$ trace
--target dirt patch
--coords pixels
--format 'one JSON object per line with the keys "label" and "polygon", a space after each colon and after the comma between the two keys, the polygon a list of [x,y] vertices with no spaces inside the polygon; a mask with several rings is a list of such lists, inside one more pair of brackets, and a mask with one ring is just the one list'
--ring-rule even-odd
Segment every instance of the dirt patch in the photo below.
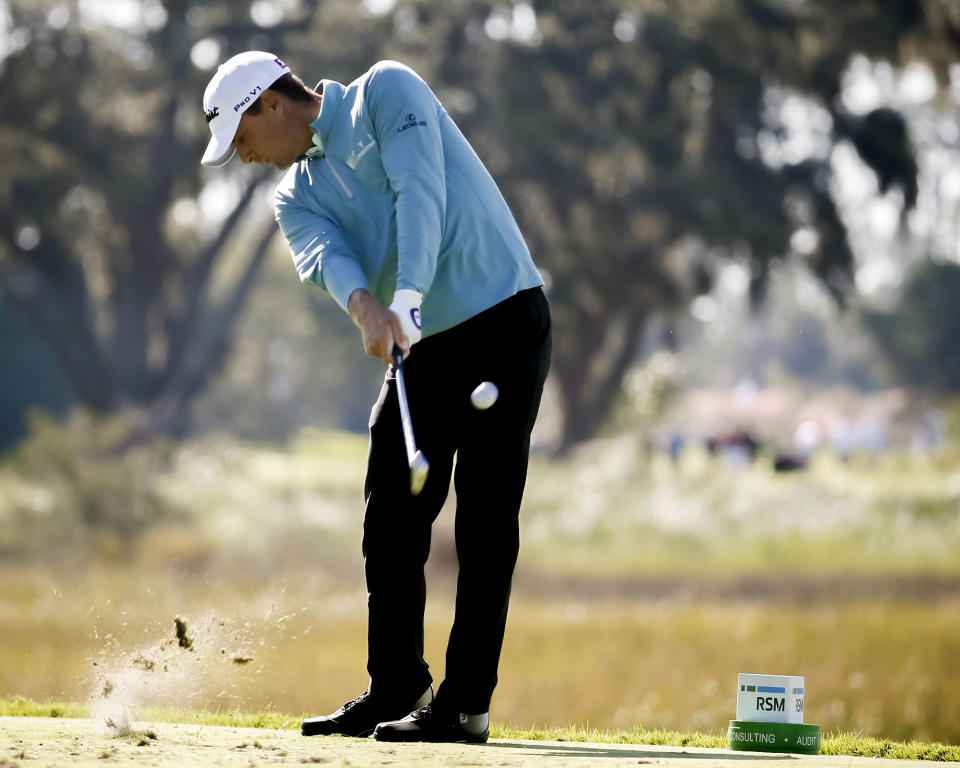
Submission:
{"label": "dirt patch", "polygon": [[486,745],[436,745],[380,743],[374,740],[337,737],[302,738],[297,731],[136,722],[128,736],[109,737],[98,734],[95,721],[39,718],[0,718],[0,765],[4,768],[95,768],[117,765],[146,766],[161,768],[201,765],[236,768],[265,765],[379,766],[429,768],[444,766],[502,766],[518,768],[588,768],[622,768],[643,764],[681,768],[735,768],[746,763],[752,768],[899,768],[922,765],[919,761],[899,761],[864,758],[786,755],[734,752],[724,749],[677,748],[639,745],[494,740]]}

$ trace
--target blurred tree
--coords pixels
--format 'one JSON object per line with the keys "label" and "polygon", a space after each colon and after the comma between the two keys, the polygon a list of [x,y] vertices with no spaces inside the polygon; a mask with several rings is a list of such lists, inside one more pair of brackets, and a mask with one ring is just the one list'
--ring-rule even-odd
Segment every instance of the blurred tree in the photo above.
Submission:
{"label": "blurred tree", "polygon": [[306,426],[323,429],[344,429],[359,433],[366,432],[371,406],[384,376],[384,363],[363,354],[360,336],[348,315],[322,291],[300,287],[283,240],[278,237],[242,315],[237,321],[230,359],[215,386],[208,387],[196,400],[194,427],[198,433],[226,431],[241,440],[285,442]]}
{"label": "blurred tree", "polygon": [[865,325],[871,331],[892,367],[897,381],[937,393],[960,393],[960,323],[960,264],[926,261],[918,265],[909,276],[897,305],[888,312],[864,310],[862,314]]}
{"label": "blurred tree", "polygon": [[35,407],[60,416],[65,416],[69,409],[72,396],[47,345],[40,340],[25,320],[4,308],[0,301],[0,362],[0,394],[0,455],[26,433],[27,427],[26,411]]}
{"label": "blurred tree", "polygon": [[[677,311],[710,286],[717,259],[736,258],[750,268],[752,299],[761,301],[771,261],[792,254],[796,232],[805,232],[804,259],[838,301],[850,290],[851,253],[830,191],[832,145],[848,140],[877,175],[881,190],[899,186],[907,209],[916,200],[916,165],[903,118],[892,109],[854,116],[843,107],[841,81],[854,51],[897,64],[923,57],[943,81],[960,47],[960,12],[951,0],[864,0],[857,2],[570,0],[560,3],[491,4],[485,0],[399,0],[395,4],[333,0],[119,0],[108,7],[134,12],[125,23],[93,4],[55,0],[8,0],[8,55],[3,61],[1,145],[8,160],[0,184],[0,290],[53,347],[80,400],[109,411],[131,404],[150,409],[156,429],[185,431],[191,401],[223,363],[235,321],[274,233],[257,192],[261,177],[236,167],[209,175],[196,164],[206,135],[198,103],[211,67],[228,54],[251,47],[279,51],[309,82],[322,76],[349,81],[379,57],[400,58],[420,70],[439,94],[504,189],[538,261],[548,275],[556,326],[554,371],[565,417],[560,449],[592,436],[607,417],[650,313]],[[797,155],[786,152],[782,102],[794,93],[826,115],[826,148]],[[222,218],[210,221],[209,198],[218,197]]]}
{"label": "blurred tree", "polygon": [[[81,403],[109,412],[132,406],[148,410],[151,431],[182,434],[189,424],[189,403],[222,365],[230,343],[231,330],[275,233],[257,194],[262,175],[233,168],[234,189],[222,187],[213,207],[198,198],[205,176],[198,163],[206,132],[199,100],[210,73],[195,66],[191,57],[205,56],[201,41],[214,51],[281,45],[282,37],[311,14],[315,1],[299,2],[295,17],[267,27],[252,18],[250,4],[236,0],[200,3],[178,0],[102,4],[9,0],[7,40],[12,48],[3,62],[1,146],[8,158],[0,184],[0,287],[7,304],[23,315],[49,344]],[[229,253],[239,262],[219,267]],[[219,208],[219,219],[204,211]]]}
{"label": "blurred tree", "polygon": [[[462,21],[430,20],[427,1],[401,5],[396,14],[416,8],[422,24],[432,24],[446,36],[446,59],[439,71],[448,83],[472,92],[459,121],[506,191],[536,257],[549,276],[556,329],[553,367],[565,416],[560,451],[594,434],[608,415],[627,369],[635,360],[644,323],[653,312],[682,310],[695,295],[709,289],[717,258],[738,258],[750,268],[752,302],[762,301],[771,261],[791,255],[793,236],[802,229],[808,236],[802,251],[809,267],[839,302],[851,288],[851,252],[830,188],[830,148],[848,139],[879,179],[881,191],[899,185],[907,209],[916,201],[917,169],[902,115],[883,109],[860,117],[846,113],[840,98],[842,76],[854,51],[896,63],[926,56],[943,79],[960,40],[960,18],[950,2],[787,3],[758,0],[662,3],[614,0],[572,0],[555,4],[537,4],[534,27],[525,2],[507,6],[460,2]],[[826,149],[794,158],[780,148],[786,130],[776,106],[795,93],[827,115]]]}
{"label": "blurred tree", "polygon": [[792,375],[807,379],[815,379],[826,374],[830,361],[830,352],[826,338],[824,324],[820,318],[810,313],[802,313],[797,316],[793,332],[788,337],[782,351],[782,359],[785,369]]}

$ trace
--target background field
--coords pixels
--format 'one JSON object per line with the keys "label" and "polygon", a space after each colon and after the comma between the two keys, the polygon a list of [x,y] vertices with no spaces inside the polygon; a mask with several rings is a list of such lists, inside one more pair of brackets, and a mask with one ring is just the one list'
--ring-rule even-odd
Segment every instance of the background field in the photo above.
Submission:
{"label": "background field", "polygon": [[[566,461],[534,460],[523,519],[523,545],[492,717],[501,723],[525,727],[577,724],[601,728],[663,728],[720,733],[734,716],[736,674],[747,671],[807,676],[807,723],[883,737],[960,743],[958,673],[960,649],[960,574],[955,555],[960,538],[956,509],[960,477],[932,459],[843,464],[823,458],[806,473],[777,477],[765,461],[738,469],[694,451],[678,467],[655,455],[646,470],[622,471],[642,447],[623,437],[595,441]],[[32,463],[46,468],[42,482],[9,462],[1,469],[4,565],[0,574],[0,695],[63,700],[96,700],[110,679],[132,705],[299,713],[328,711],[365,687],[365,604],[359,556],[363,438],[339,433],[310,433],[288,452],[214,441],[130,454],[138,468],[96,463],[96,451],[85,452],[88,475],[129,489],[131,504],[153,499],[155,519],[124,535],[91,525],[56,501],[60,481],[54,460]],[[456,566],[452,542],[452,508],[437,522],[430,564],[426,638],[428,662],[441,680]],[[194,652],[181,651],[174,642],[174,617],[184,617],[197,642]],[[35,452],[62,450],[71,440],[51,433],[26,447]]]}

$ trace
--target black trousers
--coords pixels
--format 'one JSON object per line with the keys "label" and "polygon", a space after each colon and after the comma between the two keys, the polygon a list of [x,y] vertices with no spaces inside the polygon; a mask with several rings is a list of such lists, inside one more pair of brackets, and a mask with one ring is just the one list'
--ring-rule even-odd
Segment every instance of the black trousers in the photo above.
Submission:
{"label": "black trousers", "polygon": [[[368,599],[368,668],[371,694],[407,701],[420,695],[433,681],[423,656],[423,621],[426,589],[424,570],[430,547],[431,527],[445,501],[456,454],[455,486],[457,501],[455,531],[459,570],[454,621],[447,648],[445,678],[437,692],[437,705],[472,714],[487,712],[496,683],[512,578],[519,547],[519,510],[526,477],[530,439],[550,361],[551,333],[549,306],[541,288],[526,290],[459,325],[415,344],[403,367],[416,443],[430,463],[429,477],[420,495],[412,497],[393,369],[389,370],[370,418],[370,439],[366,480],[363,549]],[[482,381],[491,381],[499,388],[499,399],[487,410],[473,409],[469,394]]]}

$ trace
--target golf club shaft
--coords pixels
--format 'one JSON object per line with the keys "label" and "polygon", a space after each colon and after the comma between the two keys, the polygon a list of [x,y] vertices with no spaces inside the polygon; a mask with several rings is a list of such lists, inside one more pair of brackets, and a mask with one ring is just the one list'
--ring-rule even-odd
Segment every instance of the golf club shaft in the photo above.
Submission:
{"label": "golf club shaft", "polygon": [[398,346],[393,346],[393,356],[400,411],[408,462],[411,467],[414,463],[417,451],[409,408],[403,372],[403,360],[402,353]]}
{"label": "golf club shaft", "polygon": [[429,471],[429,463],[421,451],[417,449],[412,426],[403,371],[403,359],[402,352],[395,346],[392,353],[394,362],[398,401],[399,405],[410,474],[410,491],[413,496],[418,495],[424,487]]}

